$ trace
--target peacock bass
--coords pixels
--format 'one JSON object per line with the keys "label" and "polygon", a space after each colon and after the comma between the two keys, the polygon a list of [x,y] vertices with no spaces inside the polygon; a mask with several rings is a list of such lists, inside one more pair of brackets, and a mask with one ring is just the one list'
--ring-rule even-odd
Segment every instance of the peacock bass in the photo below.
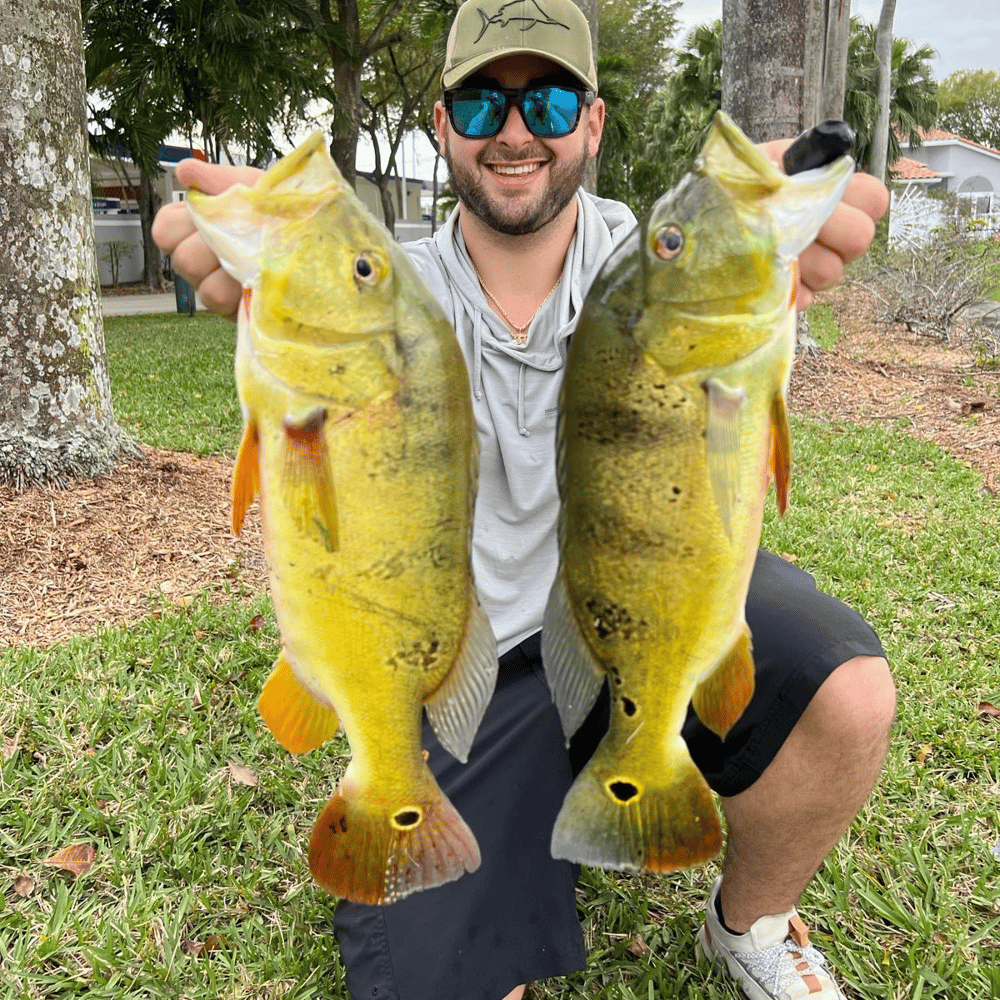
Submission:
{"label": "peacock bass", "polygon": [[712,858],[721,845],[720,823],[709,789],[688,753],[680,733],[690,701],[704,725],[723,737],[742,713],[753,692],[752,640],[744,619],[745,600],[760,538],[766,491],[773,475],[782,512],[788,500],[790,439],[785,400],[795,345],[796,259],[835,208],[853,171],[853,160],[843,155],[829,165],[787,177],[720,112],[691,173],[657,202],[645,223],[613,254],[587,296],[568,356],[558,430],[561,564],[546,607],[543,635],[544,664],[567,738],[580,726],[606,680],[611,694],[610,730],[567,794],[552,835],[553,856],[615,869],[675,870]]}
{"label": "peacock bass", "polygon": [[248,507],[259,490],[265,552],[283,648],[259,699],[259,711],[276,738],[294,754],[317,748],[342,726],[353,753],[346,772],[315,825],[309,848],[309,864],[317,881],[338,896],[369,904],[388,903],[476,870],[481,860],[475,837],[435,782],[421,751],[421,713],[424,708],[444,748],[464,762],[494,685],[498,661],[491,627],[476,598],[469,558],[478,451],[466,368],[452,329],[389,232],[375,221],[340,176],[318,132],[270,169],[252,188],[237,186],[214,198],[192,191],[187,202],[197,225],[230,273],[244,285],[235,369],[245,422],[233,483],[233,528],[238,534]]}

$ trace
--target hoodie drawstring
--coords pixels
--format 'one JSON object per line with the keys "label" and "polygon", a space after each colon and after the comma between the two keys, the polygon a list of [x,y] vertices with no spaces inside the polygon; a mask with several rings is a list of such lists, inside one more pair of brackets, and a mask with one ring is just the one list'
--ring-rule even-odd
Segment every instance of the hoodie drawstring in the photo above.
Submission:
{"label": "hoodie drawstring", "polygon": [[517,408],[517,424],[520,435],[524,437],[530,436],[530,431],[526,428],[525,409],[525,379],[526,365],[523,361],[519,366],[518,385]]}
{"label": "hoodie drawstring", "polygon": [[474,313],[473,332],[473,360],[474,358],[472,384],[474,397],[477,401],[481,401],[483,397],[482,378],[482,334],[483,316],[478,310]]}

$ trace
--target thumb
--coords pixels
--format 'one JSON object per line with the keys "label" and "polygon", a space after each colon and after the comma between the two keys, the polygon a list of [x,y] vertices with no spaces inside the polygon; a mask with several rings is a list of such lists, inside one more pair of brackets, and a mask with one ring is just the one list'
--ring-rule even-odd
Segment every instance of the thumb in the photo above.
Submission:
{"label": "thumb", "polygon": [[254,167],[213,164],[197,159],[184,159],[177,164],[176,175],[179,182],[188,188],[194,188],[208,195],[216,195],[239,183],[251,187],[264,172]]}

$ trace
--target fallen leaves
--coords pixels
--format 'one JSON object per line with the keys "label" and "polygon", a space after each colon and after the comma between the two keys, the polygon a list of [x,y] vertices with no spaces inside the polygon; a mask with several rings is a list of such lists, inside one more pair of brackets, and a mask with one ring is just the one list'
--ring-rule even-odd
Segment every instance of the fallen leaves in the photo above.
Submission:
{"label": "fallen leaves", "polygon": [[194,957],[199,957],[213,951],[222,950],[228,948],[228,943],[224,936],[212,934],[202,942],[198,942],[193,940],[187,939],[183,941],[181,947],[184,952]]}
{"label": "fallen leaves", "polygon": [[34,890],[36,883],[29,875],[22,874],[15,880],[14,887],[15,893],[22,898],[26,898],[30,896]]}
{"label": "fallen leaves", "polygon": [[977,713],[982,716],[990,718],[995,718],[1000,719],[1000,709],[988,702],[983,701],[978,704],[977,709]]}
{"label": "fallen leaves", "polygon": [[96,857],[96,850],[90,844],[73,844],[58,851],[41,863],[68,871],[78,877],[92,868]]}
{"label": "fallen leaves", "polygon": [[227,761],[229,775],[234,782],[250,787],[256,787],[258,784],[258,778],[255,772],[250,768],[231,759]]}

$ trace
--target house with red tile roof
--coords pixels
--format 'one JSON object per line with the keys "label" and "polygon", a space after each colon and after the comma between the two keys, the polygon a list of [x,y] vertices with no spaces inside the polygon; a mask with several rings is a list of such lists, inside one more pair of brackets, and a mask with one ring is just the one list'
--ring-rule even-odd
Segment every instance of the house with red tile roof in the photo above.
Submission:
{"label": "house with red tile roof", "polygon": [[905,154],[889,166],[889,177],[892,197],[889,222],[890,245],[922,245],[935,228],[947,223],[949,215],[948,202],[929,196],[936,193],[953,194],[977,221],[975,232],[983,235],[1000,234],[1000,152],[942,130],[921,131],[922,145],[914,148],[900,135],[901,148]]}
{"label": "house with red tile roof", "polygon": [[937,129],[921,132],[922,144],[912,150],[904,140],[901,145],[905,158],[919,162],[939,176],[939,182],[930,186],[929,190],[948,191],[967,203],[974,216],[986,216],[1000,211],[1000,152],[952,133]]}

